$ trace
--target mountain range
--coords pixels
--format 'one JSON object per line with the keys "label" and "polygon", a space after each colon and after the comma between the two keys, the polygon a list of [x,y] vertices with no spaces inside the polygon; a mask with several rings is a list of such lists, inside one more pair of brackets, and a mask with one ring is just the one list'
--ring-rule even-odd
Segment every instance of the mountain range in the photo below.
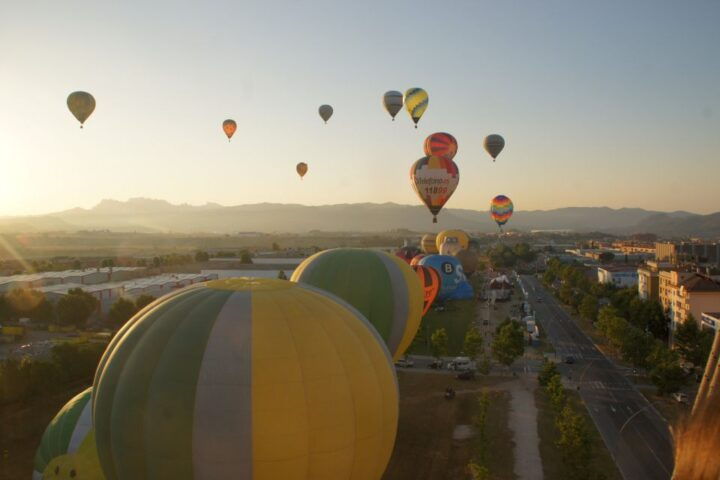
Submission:
{"label": "mountain range", "polygon": [[[184,204],[179,205],[156,199],[136,198],[126,201],[104,200],[90,209],[79,208],[42,215],[0,218],[0,232],[15,232],[99,230],[149,232],[200,233],[274,232],[303,233],[315,230],[334,232],[380,232],[398,229],[407,229],[420,232],[454,228],[460,228],[474,232],[493,232],[498,230],[487,211],[446,208],[439,215],[438,224],[432,224],[430,215],[424,206],[389,203],[365,203],[312,206],[268,203],[228,206],[211,203],[199,206]],[[547,210],[516,211],[507,227],[519,230],[549,230],[600,231],[619,234],[648,233],[679,237],[690,236],[713,237],[720,236],[720,212],[704,215],[682,211],[670,212],[651,211],[638,208],[569,207]]]}

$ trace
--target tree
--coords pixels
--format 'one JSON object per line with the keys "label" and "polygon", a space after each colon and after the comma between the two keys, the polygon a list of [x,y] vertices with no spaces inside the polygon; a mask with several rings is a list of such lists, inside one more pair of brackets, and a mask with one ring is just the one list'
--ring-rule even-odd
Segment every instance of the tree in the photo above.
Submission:
{"label": "tree", "polygon": [[599,254],[598,259],[599,259],[601,263],[609,263],[613,261],[615,257],[615,255],[611,252],[603,252]]}
{"label": "tree", "polygon": [[101,267],[106,268],[111,268],[115,266],[115,262],[114,259],[110,258],[108,259],[103,259],[101,262]]}
{"label": "tree", "polygon": [[57,322],[61,325],[80,327],[84,326],[92,313],[96,310],[98,303],[97,299],[79,288],[73,288],[56,303]]}
{"label": "tree", "polygon": [[446,330],[443,328],[439,328],[433,332],[430,339],[431,343],[431,347],[432,353],[435,358],[439,358],[443,356],[447,355],[448,347],[448,338]]}
{"label": "tree", "polygon": [[712,343],[712,332],[705,330],[701,330],[693,316],[689,315],[688,319],[683,323],[679,324],[674,333],[674,345],[683,358],[697,367],[703,367],[707,361]]}
{"label": "tree", "polygon": [[279,251],[281,249],[278,243],[274,242],[272,244],[272,250],[275,251]]}
{"label": "tree", "polygon": [[482,351],[483,347],[483,337],[481,333],[478,329],[474,327],[470,327],[467,331],[464,340],[463,350],[466,355],[472,359],[475,359],[480,352]]}
{"label": "tree", "polygon": [[122,326],[138,311],[135,303],[122,297],[113,303],[109,312],[109,318],[112,324],[116,326]]}
{"label": "tree", "polygon": [[540,371],[538,375],[538,381],[539,385],[543,387],[547,386],[551,378],[555,376],[559,376],[559,373],[556,364],[544,357],[542,366]]}
{"label": "tree", "polygon": [[638,367],[646,367],[649,355],[652,351],[654,344],[652,336],[648,333],[632,326],[628,326],[625,330],[620,348],[623,358]]}
{"label": "tree", "polygon": [[523,329],[519,322],[513,321],[505,321],[499,326],[492,343],[492,351],[493,355],[497,361],[509,367],[517,358],[523,355],[525,342]]}
{"label": "tree", "polygon": [[549,379],[545,387],[545,391],[550,399],[553,406],[559,413],[566,404],[567,399],[565,391],[560,375],[556,374]]}
{"label": "tree", "polygon": [[252,256],[250,252],[246,250],[243,250],[240,254],[241,263],[246,264],[251,264],[253,263],[252,258]]}
{"label": "tree", "polygon": [[146,294],[141,294],[135,301],[135,306],[137,311],[141,310],[142,309],[151,303],[156,300],[156,297]]}
{"label": "tree", "polygon": [[597,321],[598,309],[598,300],[596,296],[589,294],[585,294],[579,306],[579,312],[582,317],[593,322]]}
{"label": "tree", "polygon": [[480,362],[478,365],[478,372],[483,375],[488,375],[490,372],[490,359],[486,352],[483,352],[483,354]]}
{"label": "tree", "polygon": [[288,280],[287,276],[284,271],[285,270],[279,270],[277,277],[279,279],[284,280]]}
{"label": "tree", "polygon": [[209,261],[210,256],[208,252],[202,251],[197,251],[194,257],[196,262],[200,263]]}
{"label": "tree", "polygon": [[648,364],[651,365],[650,376],[651,381],[657,388],[658,394],[662,395],[678,391],[686,383],[686,377],[685,373],[680,365],[680,361],[677,351],[669,350],[661,341],[656,341],[652,351],[648,358]]}
{"label": "tree", "polygon": [[572,480],[585,480],[591,477],[592,444],[588,427],[584,418],[578,414],[569,406],[565,406],[556,419],[555,425],[558,430],[559,436],[556,445],[562,453],[562,461],[566,471],[564,478]]}

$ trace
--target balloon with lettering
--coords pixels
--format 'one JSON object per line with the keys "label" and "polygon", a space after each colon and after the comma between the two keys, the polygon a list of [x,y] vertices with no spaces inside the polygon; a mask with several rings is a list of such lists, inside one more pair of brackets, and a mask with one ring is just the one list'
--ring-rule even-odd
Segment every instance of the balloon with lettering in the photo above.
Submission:
{"label": "balloon with lettering", "polygon": [[505,145],[505,141],[503,137],[497,134],[492,134],[485,137],[484,142],[484,148],[490,155],[495,162],[496,157],[500,154],[503,149]]}
{"label": "balloon with lettering", "polygon": [[424,143],[424,151],[426,155],[431,156],[433,155],[452,160],[456,154],[458,149],[458,145],[456,139],[451,134],[443,132],[436,132],[427,137]]}
{"label": "balloon with lettering", "polygon": [[389,91],[384,94],[383,99],[383,104],[386,110],[391,116],[393,121],[398,112],[402,109],[403,105],[403,94],[398,91]]}
{"label": "balloon with lettering", "polygon": [[302,179],[307,172],[308,170],[308,166],[305,162],[301,162],[296,165],[296,170],[301,179]]}
{"label": "balloon with lettering", "polygon": [[441,286],[440,276],[436,270],[430,267],[420,265],[416,265],[412,267],[420,279],[424,294],[424,302],[422,315],[425,315],[436,298]]}
{"label": "balloon with lettering", "polygon": [[329,105],[324,104],[326,105],[321,105],[318,110],[320,117],[324,120],[325,124],[330,118],[333,114],[333,108]]}
{"label": "balloon with lettering", "polygon": [[466,278],[461,263],[457,258],[446,255],[428,255],[419,262],[419,265],[433,268],[437,271],[440,277],[441,287],[437,299],[442,301],[447,300],[468,299],[473,297],[473,293],[472,288]]}
{"label": "balloon with lettering", "polygon": [[433,223],[437,223],[437,215],[452,195],[456,188],[459,182],[459,170],[456,164],[451,160],[440,157],[432,156],[426,156],[416,161],[412,166],[410,172],[411,181],[413,188],[419,197],[427,207],[433,216]]}
{"label": "balloon with lettering", "polygon": [[415,128],[417,128],[417,124],[428,107],[429,97],[426,91],[421,88],[410,88],[405,93],[404,100],[405,106],[412,119],[415,124]]}
{"label": "balloon with lettering", "polygon": [[492,199],[490,207],[490,213],[493,220],[497,223],[502,231],[502,226],[506,224],[513,214],[514,206],[510,198],[504,195],[498,195]]}
{"label": "balloon with lettering", "polygon": [[227,120],[223,121],[222,128],[228,139],[229,142],[230,140],[236,131],[237,127],[237,125],[235,121],[231,119],[225,119]]}
{"label": "balloon with lettering", "polygon": [[77,91],[70,94],[67,99],[67,106],[71,112],[80,123],[80,128],[83,128],[84,123],[93,112],[96,106],[95,98],[89,93],[82,91]]}

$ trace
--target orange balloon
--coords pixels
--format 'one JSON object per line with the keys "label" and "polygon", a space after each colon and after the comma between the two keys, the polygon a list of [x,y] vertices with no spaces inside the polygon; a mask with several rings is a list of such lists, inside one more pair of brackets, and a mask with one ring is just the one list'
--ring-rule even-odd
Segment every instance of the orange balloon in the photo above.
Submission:
{"label": "orange balloon", "polygon": [[303,162],[301,162],[297,164],[296,169],[297,172],[301,178],[307,173],[308,169],[308,165]]}
{"label": "orange balloon", "polygon": [[427,255],[421,253],[421,254],[416,255],[411,259],[410,264],[412,266],[418,265],[419,261]]}
{"label": "orange balloon", "polygon": [[237,128],[237,125],[235,121],[231,119],[228,119],[223,122],[222,127],[222,128],[224,132],[228,138],[229,141],[234,134]]}
{"label": "orange balloon", "polygon": [[440,276],[437,271],[430,267],[419,265],[414,265],[412,268],[420,278],[424,293],[424,298],[423,315],[425,315],[436,298],[440,290],[441,284]]}

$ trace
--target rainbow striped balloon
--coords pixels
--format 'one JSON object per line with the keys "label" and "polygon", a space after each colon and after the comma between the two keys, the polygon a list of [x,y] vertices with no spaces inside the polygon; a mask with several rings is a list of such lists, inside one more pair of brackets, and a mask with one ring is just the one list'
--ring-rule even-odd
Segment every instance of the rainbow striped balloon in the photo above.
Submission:
{"label": "rainbow striped balloon", "polygon": [[458,146],[456,139],[451,134],[443,132],[436,132],[427,137],[424,144],[424,151],[427,156],[437,156],[451,160],[457,154]]}
{"label": "rainbow striped balloon", "polygon": [[490,214],[494,221],[501,227],[508,222],[512,215],[514,208],[513,203],[510,198],[504,195],[498,195],[492,199],[490,207]]}

